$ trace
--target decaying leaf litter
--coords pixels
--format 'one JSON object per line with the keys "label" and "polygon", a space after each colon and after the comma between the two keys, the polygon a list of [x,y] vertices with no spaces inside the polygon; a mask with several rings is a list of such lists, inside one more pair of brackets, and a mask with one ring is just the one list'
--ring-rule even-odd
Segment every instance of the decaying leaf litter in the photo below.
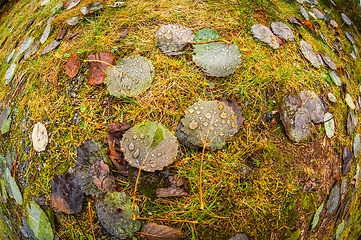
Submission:
{"label": "decaying leaf litter", "polygon": [[[52,27],[59,27],[59,31],[51,30],[49,38],[27,61],[33,62],[31,79],[42,77],[45,84],[29,81],[30,90],[23,88],[12,106],[10,132],[1,137],[6,145],[17,146],[16,163],[8,168],[18,182],[25,201],[29,203],[31,194],[45,211],[50,204],[41,201],[50,191],[50,183],[53,179],[53,174],[61,174],[73,169],[77,156],[77,148],[88,139],[100,139],[98,150],[107,149],[114,140],[106,140],[106,123],[129,120],[132,126],[148,121],[159,122],[172,132],[176,131],[177,124],[195,103],[233,97],[241,107],[241,111],[246,120],[242,129],[220,150],[212,152],[205,151],[208,139],[204,137],[199,146],[204,151],[193,151],[181,146],[173,168],[162,170],[165,179],[179,175],[184,177],[190,196],[164,200],[152,200],[143,196],[127,183],[127,179],[117,175],[118,167],[105,167],[112,162],[104,155],[87,167],[95,195],[107,196],[104,181],[115,174],[117,185],[115,193],[124,192],[141,206],[140,219],[148,218],[163,219],[163,224],[183,228],[190,238],[229,237],[238,232],[246,232],[252,236],[286,236],[299,233],[310,226],[310,219],[303,222],[297,218],[315,211],[323,201],[326,207],[337,180],[337,170],[342,164],[342,150],[347,145],[354,154],[355,160],[351,165],[351,171],[341,179],[351,179],[346,195],[336,210],[336,214],[345,220],[340,222],[337,228],[337,236],[356,234],[342,229],[352,226],[358,215],[345,226],[346,219],[355,207],[358,193],[353,185],[358,184],[357,163],[360,138],[355,120],[349,123],[356,128],[351,136],[347,136],[348,107],[356,108],[358,90],[354,81],[358,73],[358,67],[350,57],[357,56],[356,49],[351,56],[347,49],[355,48],[350,39],[358,41],[356,34],[341,35],[342,29],[335,29],[335,39],[342,48],[336,47],[339,52],[332,53],[330,46],[317,43],[324,35],[333,41],[332,17],[341,25],[340,16],[331,12],[324,22],[316,20],[321,26],[318,32],[289,25],[286,16],[291,16],[289,12],[282,12],[275,21],[266,21],[255,15],[251,22],[272,27],[272,22],[281,22],[288,25],[296,37],[288,43],[274,31],[280,50],[269,50],[253,39],[249,21],[244,31],[240,31],[246,22],[230,22],[225,25],[221,19],[216,19],[211,25],[194,23],[194,18],[177,22],[197,33],[203,28],[220,34],[202,44],[187,41],[181,50],[186,52],[177,58],[168,57],[155,48],[156,31],[160,26],[170,24],[165,18],[161,23],[151,19],[138,25],[133,23],[110,34],[103,34],[109,26],[100,24],[93,29],[83,27],[98,22],[107,22],[114,13],[125,14],[124,9],[138,8],[131,3],[117,5],[125,8],[114,9],[107,3],[101,8],[92,2],[68,1],[67,7],[73,3],[74,8],[67,11],[55,6],[59,3],[49,1],[42,6],[29,6],[29,10],[45,12],[42,18],[44,28],[50,16],[46,12],[57,12],[51,22]],[[105,86],[93,87],[86,85],[85,74],[89,73],[87,56],[104,52],[113,53],[116,60],[139,55],[146,58],[152,63],[154,70],[150,86],[130,98],[122,96],[118,99],[109,96]],[[291,93],[299,93],[305,89],[314,91],[318,98],[327,102],[326,94],[333,93],[337,98],[336,104],[328,102],[328,112],[318,126],[310,121],[311,135],[297,146],[285,139],[285,133],[279,120],[271,121],[271,125],[264,124],[262,118],[267,112],[277,110],[280,100]],[[66,226],[73,226],[78,215],[87,225],[77,227],[79,236],[102,234],[96,220],[95,201],[88,197],[81,212],[69,220],[55,214],[56,218]],[[27,50],[18,49],[13,63],[2,64],[2,72],[4,76],[10,65],[6,80],[8,84],[3,91],[4,104],[8,98],[6,92],[16,87],[17,73],[23,70],[25,61],[18,52]],[[324,61],[324,53],[339,67],[328,71],[325,65],[316,70],[303,59],[301,48],[293,44],[299,42],[301,34],[304,41],[311,45],[318,62]],[[44,153],[33,153],[31,140],[27,137],[37,122],[43,122],[49,134],[49,142]],[[239,221],[248,214],[271,220],[268,226],[259,226],[251,220],[238,228],[226,220],[215,220],[214,215],[226,217],[232,215]],[[306,232],[310,236],[329,236],[334,229],[327,230],[334,222],[321,212],[320,221],[313,232]],[[232,57],[233,48],[236,52],[235,66],[226,66],[214,70],[209,57]],[[293,15],[302,20],[299,4],[278,3],[267,7],[268,14],[284,9],[293,9]],[[82,65],[74,76],[66,76],[65,62],[72,54],[76,55]],[[55,39],[67,19],[78,14],[78,23],[69,29],[63,40]],[[220,6],[202,2],[183,7],[202,12],[201,7],[215,10],[228,19],[228,13],[222,13]],[[333,71],[347,84],[348,93],[339,90],[333,83],[329,71]],[[298,195],[297,189],[304,185],[301,206],[297,205],[292,197],[283,194],[286,189]],[[274,193],[273,204],[281,206],[281,213],[272,212],[272,204],[263,202],[268,193]],[[291,221],[290,215],[296,216],[293,221],[296,230],[287,230],[276,225]],[[330,125],[332,119],[335,131],[330,141],[325,137],[330,128],[323,129],[322,124]],[[286,59],[294,60],[294,64],[283,66],[282,73],[273,61],[280,62]],[[59,48],[51,50],[52,55],[39,56],[45,44]],[[87,6],[88,10],[95,6],[98,11],[86,16],[80,15],[80,9]],[[198,210],[203,190],[204,205],[212,214],[205,214]],[[29,28],[36,38],[44,33],[31,27],[40,22],[36,18]],[[269,182],[273,174],[282,190],[277,192]],[[271,166],[286,167],[289,163],[295,171],[274,170]],[[322,167],[315,156],[331,156]],[[109,156],[112,161],[122,163],[121,151],[113,150],[120,159],[114,160],[114,154]],[[243,19],[234,11],[243,6],[231,7],[233,19]],[[21,209],[9,209],[5,204],[1,211],[14,211],[25,216]],[[249,81],[253,75],[268,81],[262,83]],[[129,33],[125,38],[116,35],[130,28]],[[306,159],[300,166],[289,159]],[[309,81],[315,77],[321,82],[320,87]],[[322,4],[315,6],[324,12],[330,11]],[[307,100],[300,103],[300,112],[306,108]],[[81,41],[85,30],[91,40]],[[124,72],[117,77],[122,80],[131,74]],[[160,206],[169,210],[167,214],[155,209]],[[319,142],[328,149],[320,154]],[[227,76],[223,78],[212,78],[205,75]],[[124,39],[121,45],[116,45],[117,38]],[[68,234],[66,230],[55,233],[64,236]],[[44,71],[49,64],[55,65],[53,69]],[[15,42],[0,40],[8,46]],[[136,215],[133,201],[131,216]],[[198,118],[197,125],[207,123]],[[268,55],[270,59],[262,57],[258,52]],[[278,149],[285,151],[281,159]],[[19,37],[18,45],[26,43]],[[203,177],[198,176],[203,165]],[[312,11],[307,3],[303,8]],[[310,145],[313,151],[304,151]],[[250,7],[246,6],[246,12],[251,13]],[[31,162],[23,161],[28,155]],[[346,65],[340,58],[349,60]],[[154,41],[144,41],[146,36]],[[261,91],[251,90],[250,85]],[[289,187],[280,183],[290,182]],[[145,3],[149,7],[154,7],[152,3]],[[17,49],[14,44],[8,50]],[[1,56],[6,57],[9,52],[4,52]],[[201,56],[201,62],[196,58],[192,56]],[[255,194],[267,190],[267,194]],[[103,62],[94,62],[99,67]],[[348,32],[357,30],[349,27]],[[206,118],[207,112],[200,111]],[[339,41],[347,38],[349,42]],[[34,185],[37,192],[29,186]],[[151,48],[158,52],[151,53]]]}

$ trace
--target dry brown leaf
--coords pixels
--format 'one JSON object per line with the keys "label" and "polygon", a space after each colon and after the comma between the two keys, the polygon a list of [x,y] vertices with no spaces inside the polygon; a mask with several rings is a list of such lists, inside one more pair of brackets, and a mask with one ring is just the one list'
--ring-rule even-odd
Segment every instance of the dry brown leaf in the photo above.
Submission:
{"label": "dry brown leaf", "polygon": [[159,225],[155,223],[146,223],[142,228],[140,233],[142,237],[145,237],[150,240],[175,240],[184,238],[184,236],[180,231],[179,229],[173,228],[168,226],[160,225]]}
{"label": "dry brown leaf", "polygon": [[130,129],[130,124],[127,122],[123,123],[115,122],[116,123],[111,123],[107,124],[108,129],[107,136],[108,141],[109,149],[107,152],[107,154],[120,173],[124,175],[127,175],[127,164],[125,160],[124,162],[124,156],[121,150],[120,149],[120,140],[122,139],[123,135],[126,131]]}
{"label": "dry brown leaf", "polygon": [[114,192],[116,188],[115,180],[113,176],[110,173],[108,165],[101,160],[96,160],[93,164],[90,170],[94,185],[95,185],[103,192]]}
{"label": "dry brown leaf", "polygon": [[66,73],[70,78],[74,78],[78,72],[78,71],[80,68],[80,62],[77,58],[77,57],[72,54],[71,55],[68,60],[65,66]]}
{"label": "dry brown leaf", "polygon": [[157,197],[173,197],[188,196],[190,195],[187,189],[183,185],[185,184],[185,180],[182,178],[177,178],[177,176],[170,176],[168,177],[171,184],[171,186],[167,188],[161,188],[157,189],[156,194]]}
{"label": "dry brown leaf", "polygon": [[88,56],[89,63],[89,67],[88,76],[87,74],[88,81],[87,83],[91,85],[96,85],[104,83],[104,81],[106,77],[106,72],[109,67],[113,65],[115,65],[116,61],[115,57],[112,54],[108,53],[95,53],[97,54],[92,54]]}

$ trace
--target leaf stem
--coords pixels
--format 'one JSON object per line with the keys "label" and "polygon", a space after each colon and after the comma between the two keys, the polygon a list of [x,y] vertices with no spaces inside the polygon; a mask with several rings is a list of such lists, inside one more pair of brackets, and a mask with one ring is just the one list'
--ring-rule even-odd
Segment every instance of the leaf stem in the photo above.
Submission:
{"label": "leaf stem", "polygon": [[206,144],[204,144],[202,151],[201,159],[200,170],[199,184],[200,192],[200,209],[203,210],[204,208],[203,200],[202,183],[202,167],[204,155],[205,150],[206,146]]}
{"label": "leaf stem", "polygon": [[91,214],[90,205],[91,207],[90,202],[88,202],[88,208],[89,218],[91,226],[92,233],[93,235],[93,239],[95,240],[96,239],[95,236],[93,227],[92,222]]}
{"label": "leaf stem", "polygon": [[112,67],[116,66],[114,65],[113,65],[104,61],[98,60],[84,60],[84,62],[91,62],[102,63]]}

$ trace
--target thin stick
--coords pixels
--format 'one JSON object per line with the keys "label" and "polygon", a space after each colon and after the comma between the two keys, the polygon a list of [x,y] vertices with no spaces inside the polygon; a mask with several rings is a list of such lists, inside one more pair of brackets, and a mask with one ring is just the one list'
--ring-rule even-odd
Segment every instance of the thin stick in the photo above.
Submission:
{"label": "thin stick", "polygon": [[178,162],[172,165],[172,167],[176,166],[182,163],[192,159],[202,154],[200,153],[196,155],[195,156],[186,158],[181,161]]}
{"label": "thin stick", "polygon": [[197,221],[185,220],[169,219],[152,218],[146,218],[140,217],[136,217],[136,219],[143,220],[150,220],[165,221],[181,222],[192,223],[196,224],[199,222]]}
{"label": "thin stick", "polygon": [[91,226],[93,236],[93,240],[96,240],[93,227],[92,222],[91,213],[90,206],[90,202],[88,202],[88,208],[89,218]]}
{"label": "thin stick", "polygon": [[142,165],[139,169],[136,181],[135,186],[133,197],[133,207],[132,205],[133,211],[133,221],[135,221],[137,217],[136,218],[135,211],[135,201],[136,195],[137,185],[139,180],[140,172],[141,174],[141,169],[143,165],[142,163]]}
{"label": "thin stick", "polygon": [[98,60],[84,60],[84,62],[91,62],[102,63],[112,67],[116,66],[114,65],[113,65],[104,61]]}
{"label": "thin stick", "polygon": [[199,181],[200,195],[200,209],[203,210],[204,208],[203,200],[202,183],[202,167],[204,155],[205,150],[206,146],[205,144],[204,144],[201,157],[200,173]]}

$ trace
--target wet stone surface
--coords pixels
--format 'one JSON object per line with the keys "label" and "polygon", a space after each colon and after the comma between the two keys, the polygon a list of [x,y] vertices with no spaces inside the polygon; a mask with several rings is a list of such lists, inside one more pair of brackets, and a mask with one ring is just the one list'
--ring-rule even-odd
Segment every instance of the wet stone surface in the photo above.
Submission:
{"label": "wet stone surface", "polygon": [[315,54],[312,46],[303,40],[300,43],[301,50],[305,58],[316,68],[320,68],[321,64],[321,63],[318,56]]}
{"label": "wet stone surface", "polygon": [[332,79],[337,86],[341,86],[341,81],[338,75],[335,71],[331,70],[330,71],[329,73]]}
{"label": "wet stone surface", "polygon": [[352,154],[351,150],[347,147],[345,147],[343,151],[343,164],[342,171],[343,175],[345,175],[349,172],[352,165]]}
{"label": "wet stone surface", "polygon": [[335,211],[337,208],[339,204],[340,198],[340,187],[339,185],[335,185],[331,191],[329,198],[327,202],[326,209],[327,209],[327,213],[328,215],[332,215]]}

